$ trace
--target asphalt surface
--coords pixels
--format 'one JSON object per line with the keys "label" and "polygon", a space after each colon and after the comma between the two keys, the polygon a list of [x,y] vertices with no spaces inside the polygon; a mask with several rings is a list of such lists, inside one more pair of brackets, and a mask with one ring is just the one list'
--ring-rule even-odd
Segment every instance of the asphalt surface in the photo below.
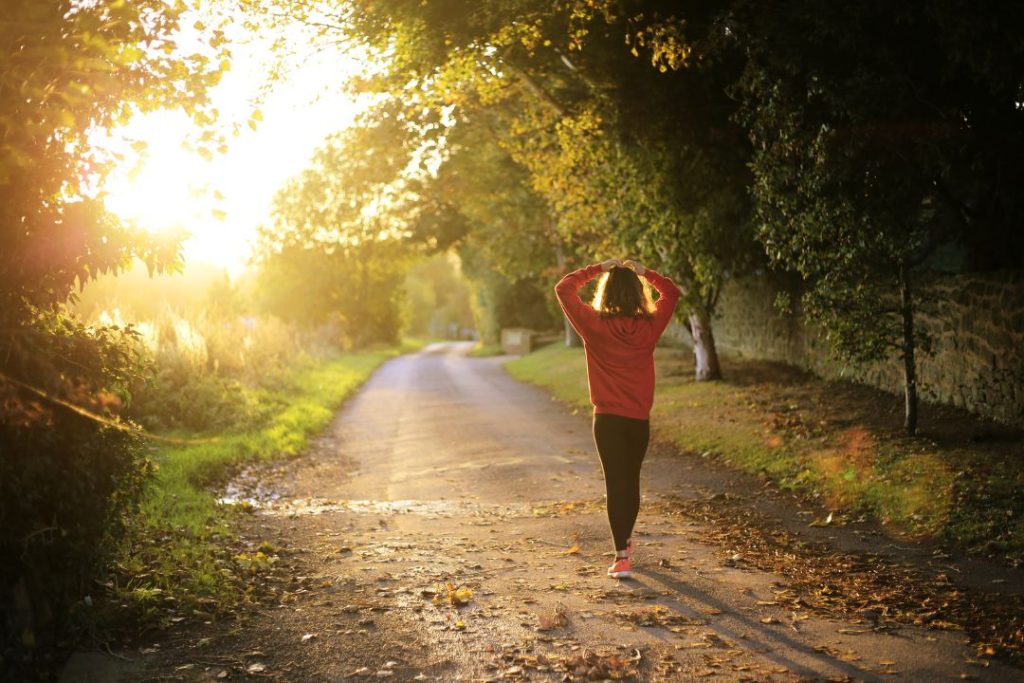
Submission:
{"label": "asphalt surface", "polygon": [[[513,381],[502,369],[503,358],[468,358],[468,344],[436,344],[384,364],[340,412],[330,430],[306,456],[268,475],[249,533],[279,547],[293,576],[272,602],[239,627],[208,625],[152,645],[104,670],[107,680],[234,680],[551,681],[617,678],[651,681],[867,681],[1022,680],[1021,671],[999,664],[978,666],[962,632],[905,627],[877,632],[863,624],[782,608],[774,598],[788,578],[730,564],[700,539],[701,521],[672,512],[672,497],[708,498],[727,490],[755,495],[755,483],[694,457],[655,447],[644,464],[642,508],[634,536],[637,546],[633,580],[616,581],[604,575],[613,553],[603,506],[603,482],[590,431],[590,415],[568,410],[539,389]],[[81,660],[67,670],[64,681],[99,680]]]}

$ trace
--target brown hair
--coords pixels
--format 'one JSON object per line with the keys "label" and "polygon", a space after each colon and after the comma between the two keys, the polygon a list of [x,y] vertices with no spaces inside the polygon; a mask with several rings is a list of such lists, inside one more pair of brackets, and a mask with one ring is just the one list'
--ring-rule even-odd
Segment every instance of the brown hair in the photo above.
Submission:
{"label": "brown hair", "polygon": [[599,279],[592,307],[599,312],[602,317],[649,317],[653,315],[654,305],[648,288],[632,269],[624,266],[614,266]]}

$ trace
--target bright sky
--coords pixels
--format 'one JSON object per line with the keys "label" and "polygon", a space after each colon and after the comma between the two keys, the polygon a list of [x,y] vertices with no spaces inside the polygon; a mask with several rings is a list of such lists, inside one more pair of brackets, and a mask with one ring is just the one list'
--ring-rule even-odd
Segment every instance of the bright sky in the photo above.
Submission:
{"label": "bright sky", "polygon": [[[213,105],[220,110],[222,123],[241,122],[243,132],[237,137],[228,137],[229,150],[208,161],[182,147],[182,141],[197,129],[182,112],[162,111],[136,117],[103,144],[126,154],[126,162],[111,175],[105,185],[108,209],[153,231],[183,228],[192,235],[184,245],[186,262],[206,262],[225,267],[234,275],[243,270],[258,226],[269,224],[271,199],[286,179],[302,170],[316,147],[331,133],[350,125],[361,105],[340,90],[344,79],[361,71],[363,65],[337,47],[297,56],[284,81],[277,83],[259,105],[263,119],[254,132],[246,125],[269,69],[269,43],[261,41],[232,44],[232,66],[212,94]],[[141,158],[129,146],[132,140],[143,140],[149,145]]]}

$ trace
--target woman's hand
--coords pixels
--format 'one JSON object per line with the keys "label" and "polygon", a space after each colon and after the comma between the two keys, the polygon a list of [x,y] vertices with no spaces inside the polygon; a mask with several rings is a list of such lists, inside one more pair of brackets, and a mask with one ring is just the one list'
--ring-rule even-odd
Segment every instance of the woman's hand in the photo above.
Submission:
{"label": "woman's hand", "polygon": [[607,272],[613,267],[624,265],[619,259],[610,259],[599,263],[603,271]]}
{"label": "woman's hand", "polygon": [[630,259],[625,261],[621,265],[632,269],[638,275],[643,275],[647,269],[635,260]]}

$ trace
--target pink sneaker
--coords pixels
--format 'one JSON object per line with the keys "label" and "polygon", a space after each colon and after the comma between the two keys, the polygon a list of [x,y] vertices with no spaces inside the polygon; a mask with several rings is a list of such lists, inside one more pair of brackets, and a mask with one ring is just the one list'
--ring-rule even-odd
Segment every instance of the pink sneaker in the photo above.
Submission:
{"label": "pink sneaker", "polygon": [[629,556],[624,558],[617,558],[614,564],[609,567],[607,572],[608,576],[616,579],[627,578],[631,576]]}

